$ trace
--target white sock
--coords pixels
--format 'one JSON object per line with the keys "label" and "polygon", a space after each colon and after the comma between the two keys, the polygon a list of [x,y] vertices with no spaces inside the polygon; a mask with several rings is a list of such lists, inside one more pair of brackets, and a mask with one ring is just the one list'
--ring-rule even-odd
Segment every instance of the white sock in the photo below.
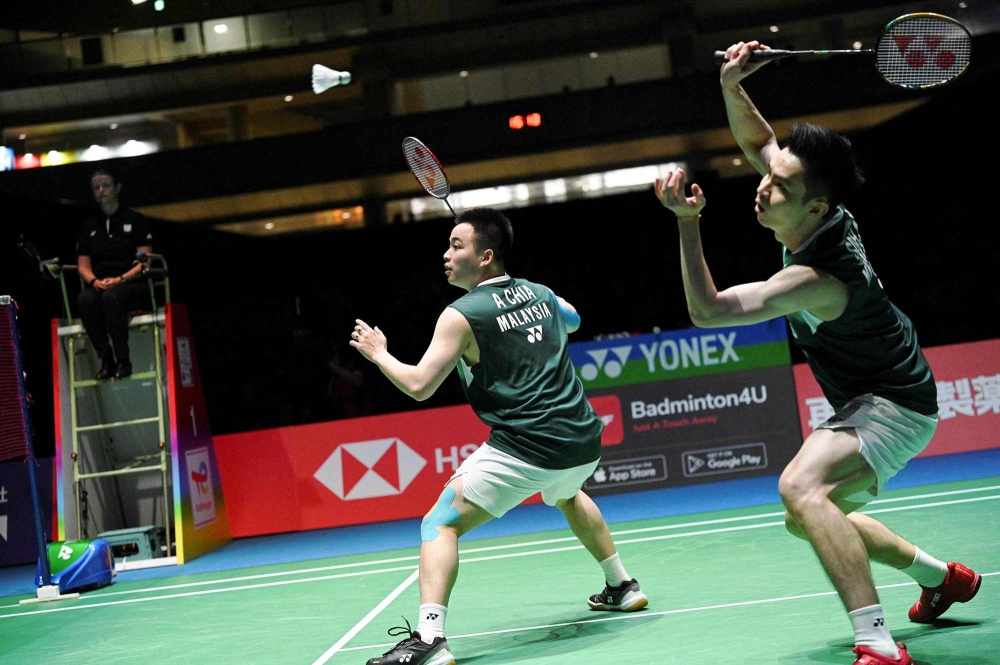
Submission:
{"label": "white sock", "polygon": [[438,637],[444,637],[444,630],[447,611],[447,607],[441,605],[428,603],[420,605],[419,614],[419,623],[416,631],[424,642],[430,644]]}
{"label": "white sock", "polygon": [[891,658],[899,658],[899,651],[885,623],[884,613],[881,605],[873,605],[849,612],[848,615],[854,628],[856,646],[864,646]]}
{"label": "white sock", "polygon": [[614,587],[620,586],[623,583],[631,580],[631,578],[626,572],[620,560],[617,551],[614,555],[600,562],[600,565],[603,570],[608,585]]}
{"label": "white sock", "polygon": [[933,587],[940,586],[944,581],[948,572],[948,568],[946,563],[938,560],[922,551],[920,548],[916,548],[916,553],[913,561],[910,566],[901,570],[919,584],[925,587]]}

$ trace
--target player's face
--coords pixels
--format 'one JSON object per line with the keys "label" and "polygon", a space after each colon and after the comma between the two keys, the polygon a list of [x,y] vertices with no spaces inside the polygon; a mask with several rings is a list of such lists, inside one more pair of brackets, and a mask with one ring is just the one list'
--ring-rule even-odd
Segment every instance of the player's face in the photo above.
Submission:
{"label": "player's face", "polygon": [[474,230],[472,226],[464,222],[453,227],[449,241],[449,246],[444,255],[445,273],[449,283],[468,290],[474,287],[478,282],[482,266],[482,257],[476,251],[474,240]]}
{"label": "player's face", "polygon": [[110,176],[103,174],[99,174],[92,177],[91,186],[93,195],[96,202],[102,205],[111,204],[117,201],[120,185],[116,184]]}
{"label": "player's face", "polygon": [[812,201],[805,201],[806,189],[804,166],[799,158],[786,148],[773,155],[769,167],[769,173],[763,177],[757,189],[756,205],[755,210],[760,224],[777,232],[783,231],[799,225],[808,220]]}

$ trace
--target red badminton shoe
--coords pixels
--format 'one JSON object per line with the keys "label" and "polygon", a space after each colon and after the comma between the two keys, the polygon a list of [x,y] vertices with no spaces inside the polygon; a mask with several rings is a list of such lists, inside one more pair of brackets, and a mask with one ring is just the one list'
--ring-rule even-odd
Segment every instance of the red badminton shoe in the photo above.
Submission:
{"label": "red badminton shoe", "polygon": [[973,599],[979,590],[982,580],[981,576],[962,564],[952,562],[948,564],[948,572],[945,579],[941,585],[934,587],[925,587],[921,585],[922,591],[920,598],[909,610],[909,618],[912,622],[923,623],[929,623],[941,616],[955,602],[963,603]]}
{"label": "red badminton shoe", "polygon": [[896,643],[900,653],[899,658],[893,659],[874,651],[867,647],[862,646],[858,646],[853,649],[854,653],[857,654],[857,659],[854,661],[854,665],[913,665],[913,661],[909,655],[905,646],[902,642]]}

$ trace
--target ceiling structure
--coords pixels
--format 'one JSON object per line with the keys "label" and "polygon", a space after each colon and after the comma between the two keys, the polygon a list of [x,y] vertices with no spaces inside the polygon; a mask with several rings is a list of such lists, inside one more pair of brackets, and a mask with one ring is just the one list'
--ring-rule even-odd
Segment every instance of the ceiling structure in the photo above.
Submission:
{"label": "ceiling structure", "polygon": [[[779,48],[871,48],[882,26],[894,17],[913,11],[936,11],[960,19],[979,40],[1000,34],[1000,8],[983,0],[926,3],[847,0],[618,0],[345,0],[325,3],[289,0],[166,2],[163,11],[127,0],[40,0],[6,9],[0,23],[0,81],[0,126],[5,144],[18,154],[43,154],[131,140],[151,142],[157,153],[116,159],[117,167],[154,177],[183,168],[209,170],[183,161],[223,160],[210,168],[232,172],[216,189],[177,179],[169,188],[137,187],[137,208],[157,218],[260,234],[358,225],[330,222],[344,214],[378,221],[370,208],[420,193],[401,160],[374,159],[361,146],[338,156],[356,167],[306,169],[295,183],[291,166],[271,179],[252,177],[239,165],[253,161],[268,162],[278,146],[337,146],[336,133],[369,135],[398,147],[402,132],[416,128],[448,146],[448,128],[465,127],[464,143],[477,143],[472,116],[490,123],[482,155],[456,147],[448,170],[455,189],[485,187],[689,159],[724,176],[747,174],[731,136],[708,83],[714,75],[711,53],[741,39],[760,37]],[[788,106],[796,114],[774,119],[779,135],[795,120],[809,119],[846,133],[868,129],[924,103],[929,97],[873,90],[871,95],[801,82]],[[657,129],[629,115],[636,103],[612,116],[593,112],[598,128],[558,121],[624,96],[638,101],[646,91],[675,103],[679,90],[689,91],[710,111],[686,123],[664,118]],[[81,200],[81,187],[62,184],[94,165],[71,164],[0,174],[0,189],[27,191],[53,199]],[[520,109],[545,109],[547,134],[518,134],[493,124]],[[311,91],[308,73],[315,62],[352,73],[352,83],[317,95]]]}

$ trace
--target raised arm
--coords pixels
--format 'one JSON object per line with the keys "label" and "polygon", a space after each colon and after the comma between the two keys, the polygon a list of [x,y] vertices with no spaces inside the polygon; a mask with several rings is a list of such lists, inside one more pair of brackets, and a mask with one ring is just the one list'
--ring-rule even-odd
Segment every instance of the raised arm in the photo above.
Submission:
{"label": "raised arm", "polygon": [[720,78],[729,124],[734,137],[749,161],[761,175],[767,174],[771,151],[777,149],[777,143],[773,130],[758,111],[741,85],[741,81],[766,63],[748,63],[752,51],[769,49],[755,40],[748,43],[740,42],[729,47],[726,52],[726,60],[720,71]]}
{"label": "raised arm", "polygon": [[832,320],[840,316],[848,304],[849,293],[845,284],[830,275],[806,266],[790,266],[780,271],[764,282],[742,284],[718,292],[704,256],[700,232],[700,212],[705,204],[704,194],[697,184],[692,185],[693,196],[685,197],[685,182],[683,170],[668,173],[666,179],[656,181],[656,193],[662,204],[676,214],[680,239],[681,268],[686,300],[692,322],[698,327],[717,327],[754,324],[805,309],[822,320]]}
{"label": "raised arm", "polygon": [[417,365],[409,365],[401,362],[388,352],[386,336],[377,327],[373,328],[358,318],[350,344],[372,362],[403,392],[419,401],[426,400],[435,392],[468,348],[473,334],[470,325],[463,315],[453,308],[446,308],[439,318],[430,345]]}

